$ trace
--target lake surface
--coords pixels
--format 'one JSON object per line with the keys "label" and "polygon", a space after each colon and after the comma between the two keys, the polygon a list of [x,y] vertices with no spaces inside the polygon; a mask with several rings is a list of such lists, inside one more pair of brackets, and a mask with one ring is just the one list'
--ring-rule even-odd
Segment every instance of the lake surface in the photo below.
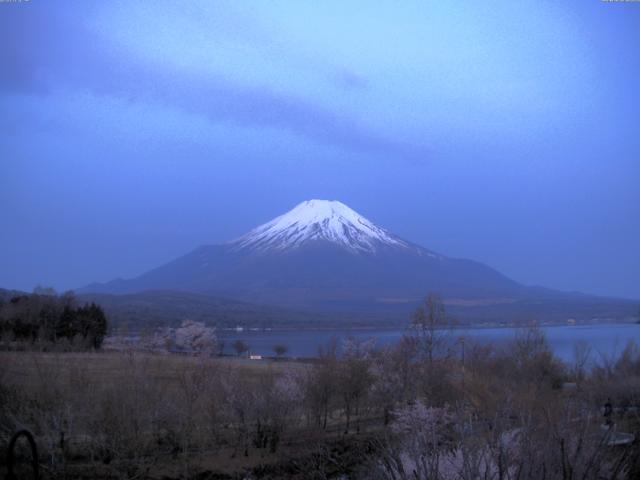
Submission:
{"label": "lake surface", "polygon": [[[345,339],[352,337],[361,340],[373,339],[378,347],[395,343],[404,335],[409,332],[405,329],[366,329],[358,330],[336,329],[324,330],[282,330],[260,331],[245,330],[240,332],[232,331],[218,331],[218,337],[225,342],[225,353],[234,353],[231,344],[238,338],[249,345],[251,354],[274,356],[273,349],[274,345],[282,344],[288,347],[288,357],[312,357],[317,355],[319,347],[328,345],[333,338],[338,339],[338,345]],[[621,353],[629,341],[633,340],[640,346],[640,324],[598,324],[596,325],[556,326],[541,327],[554,353],[560,358],[568,362],[573,360],[575,344],[579,341],[586,341],[591,347],[591,361],[597,361],[604,357],[609,358],[617,356]],[[461,337],[469,344],[473,343],[503,345],[514,338],[518,329],[511,327],[502,328],[467,328],[451,330],[449,334],[453,342]]]}

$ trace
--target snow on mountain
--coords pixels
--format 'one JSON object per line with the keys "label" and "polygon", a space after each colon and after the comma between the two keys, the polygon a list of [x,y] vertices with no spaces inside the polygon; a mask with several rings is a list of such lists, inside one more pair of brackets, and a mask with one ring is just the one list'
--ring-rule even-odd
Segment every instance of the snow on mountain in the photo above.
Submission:
{"label": "snow on mountain", "polygon": [[375,253],[378,249],[387,247],[402,248],[411,248],[411,245],[378,226],[339,201],[334,201],[313,199],[301,203],[288,212],[254,229],[231,243],[236,250],[249,249],[259,251],[283,251],[298,248],[311,242],[320,241],[327,241],[354,252]]}
{"label": "snow on mountain", "polygon": [[[595,314],[610,318],[632,317],[633,302],[603,303],[600,298],[563,293],[536,287],[525,287],[487,266],[475,261],[446,257],[404,240],[379,227],[338,201],[309,200],[232,242],[220,245],[203,245],[169,262],[133,278],[89,285],[80,291],[85,293],[122,294],[141,294],[133,297],[98,296],[126,306],[126,318],[130,317],[130,305],[143,303],[163,312],[170,310],[178,318],[188,311],[202,319],[205,311],[207,318],[246,318],[250,314],[264,322],[264,305],[328,313],[347,312],[388,319],[390,314],[403,322],[428,292],[438,292],[454,309],[456,317],[487,321],[528,319],[532,314],[539,318],[592,318]],[[222,302],[205,300],[210,295],[231,299]],[[280,310],[272,310],[273,315],[281,321]],[[196,297],[184,297],[188,291]],[[601,305],[600,313],[593,308]]]}

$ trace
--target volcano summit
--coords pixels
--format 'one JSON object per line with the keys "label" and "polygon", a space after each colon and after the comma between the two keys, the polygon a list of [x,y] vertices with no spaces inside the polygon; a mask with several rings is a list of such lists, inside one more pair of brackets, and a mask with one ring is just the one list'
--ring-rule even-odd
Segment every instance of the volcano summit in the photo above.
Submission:
{"label": "volcano summit", "polygon": [[259,251],[283,251],[296,249],[315,242],[328,242],[354,252],[372,253],[385,248],[410,248],[409,244],[376,225],[339,201],[315,200],[304,201],[288,212],[256,228],[232,243],[240,249]]}
{"label": "volcano summit", "polygon": [[302,309],[387,312],[412,309],[428,292],[438,292],[448,305],[484,308],[488,319],[496,312],[486,310],[496,305],[511,316],[519,304],[527,312],[551,311],[565,319],[578,313],[571,305],[589,303],[589,308],[579,307],[580,311],[592,311],[596,297],[559,292],[538,287],[525,287],[486,265],[471,260],[450,258],[409,242],[380,227],[339,201],[317,200],[303,201],[286,213],[225,244],[202,246],[177,259],[130,280],[119,279],[103,284],[93,284],[80,290],[81,293],[134,293],[149,290],[183,291],[220,296],[257,303]]}

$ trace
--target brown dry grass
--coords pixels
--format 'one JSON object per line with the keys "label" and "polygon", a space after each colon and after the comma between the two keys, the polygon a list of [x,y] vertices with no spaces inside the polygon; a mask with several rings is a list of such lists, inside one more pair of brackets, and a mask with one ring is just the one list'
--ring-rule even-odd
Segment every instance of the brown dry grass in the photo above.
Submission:
{"label": "brown dry grass", "polygon": [[[267,372],[278,373],[291,368],[304,368],[304,364],[290,361],[249,360],[230,357],[205,358],[183,355],[165,355],[133,351],[129,352],[66,352],[0,351],[0,380],[4,385],[25,388],[38,386],[43,381],[71,379],[77,368],[82,368],[83,374],[107,384],[118,381],[124,369],[133,362],[144,363],[145,372],[151,380],[160,380],[168,386],[176,386],[181,375],[186,370],[197,368],[211,368],[231,371],[238,375],[254,377]],[[51,377],[43,376],[44,372]]]}
{"label": "brown dry grass", "polygon": [[[244,389],[241,394],[258,390],[267,378],[277,378],[285,371],[308,368],[305,364],[283,361],[255,361],[233,358],[207,358],[177,355],[164,355],[141,352],[4,352],[0,353],[0,401],[3,411],[0,416],[0,439],[3,445],[14,430],[27,427],[36,435],[42,453],[47,457],[51,468],[70,473],[75,469],[98,476],[120,474],[122,470],[131,470],[124,478],[134,478],[138,475],[180,477],[199,471],[212,469],[229,474],[267,462],[277,462],[282,456],[254,450],[249,457],[234,454],[237,448],[234,419],[225,388]],[[57,445],[60,431],[65,431],[67,453],[62,453]],[[120,463],[109,460],[109,466],[104,467],[106,450],[113,451]],[[81,461],[67,462],[68,457],[81,457]],[[153,447],[158,442],[162,443],[161,447]]]}

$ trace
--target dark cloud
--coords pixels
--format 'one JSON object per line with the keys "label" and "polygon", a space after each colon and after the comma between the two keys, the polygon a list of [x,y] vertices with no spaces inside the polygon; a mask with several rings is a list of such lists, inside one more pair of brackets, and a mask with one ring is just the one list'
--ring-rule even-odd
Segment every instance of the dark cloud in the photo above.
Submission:
{"label": "dark cloud", "polygon": [[[0,20],[1,42],[15,46],[4,51],[0,59],[5,67],[0,75],[0,90],[6,93],[25,92],[40,94],[60,89],[86,90],[96,94],[117,96],[135,101],[159,103],[203,116],[214,122],[230,122],[240,125],[279,128],[314,141],[350,150],[358,154],[372,155],[419,164],[425,160],[427,153],[424,147],[397,140],[374,130],[358,120],[328,109],[302,97],[274,91],[265,87],[234,84],[212,75],[200,76],[137,58],[116,48],[82,27],[81,23],[71,21],[57,12],[43,17],[44,10],[25,9],[14,9]],[[355,74],[344,71],[341,75],[341,82],[351,88],[361,88],[365,81]]]}

